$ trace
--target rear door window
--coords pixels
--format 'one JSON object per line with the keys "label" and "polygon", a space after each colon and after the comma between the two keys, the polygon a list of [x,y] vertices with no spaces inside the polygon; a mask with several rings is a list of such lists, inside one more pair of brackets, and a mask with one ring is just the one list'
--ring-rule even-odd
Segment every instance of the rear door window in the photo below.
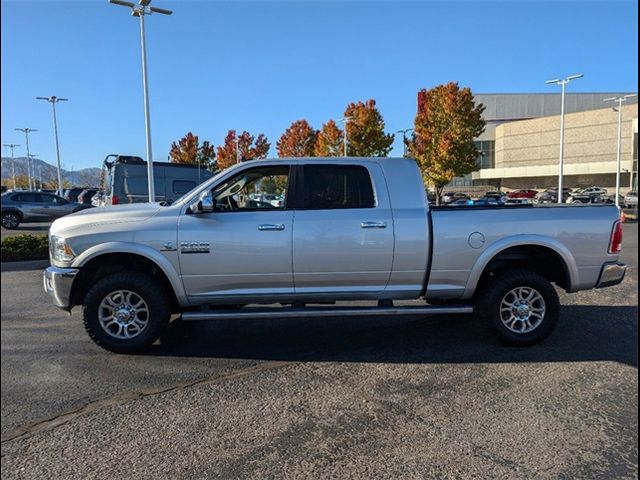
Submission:
{"label": "rear door window", "polygon": [[315,210],[332,209],[348,209],[371,208],[375,207],[375,197],[371,178],[368,171],[364,166],[356,165],[312,165],[304,165],[303,208]]}
{"label": "rear door window", "polygon": [[21,193],[13,196],[12,199],[13,201],[21,203],[37,203],[41,202],[41,197],[39,194],[31,193]]}

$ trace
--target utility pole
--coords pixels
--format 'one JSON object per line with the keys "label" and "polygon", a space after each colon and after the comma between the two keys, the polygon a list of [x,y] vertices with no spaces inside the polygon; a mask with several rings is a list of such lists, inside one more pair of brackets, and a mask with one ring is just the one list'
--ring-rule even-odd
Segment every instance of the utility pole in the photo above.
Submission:
{"label": "utility pole", "polygon": [[29,146],[29,133],[37,131],[38,130],[27,127],[23,128],[16,128],[13,130],[24,132],[26,141],[27,163],[27,170],[28,178],[29,190],[33,190],[32,181],[31,168],[31,164]]}
{"label": "utility pole", "polygon": [[569,76],[565,79],[555,79],[546,81],[545,84],[555,84],[561,86],[561,103],[560,126],[560,141],[559,170],[558,193],[557,203],[564,203],[563,188],[564,149],[564,128],[565,106],[565,95],[566,85],[573,80],[578,79],[584,76],[583,74],[578,74],[576,75]]}
{"label": "utility pole", "polygon": [[403,156],[406,157],[407,155],[407,133],[413,131],[413,128],[409,128],[405,129],[402,129],[397,131],[396,133],[401,133],[403,138]]}
{"label": "utility pole", "polygon": [[6,147],[10,148],[11,152],[11,169],[12,173],[13,189],[14,191],[16,188],[16,184],[15,167],[14,152],[14,148],[20,146],[19,144],[2,144]]}
{"label": "utility pole", "polygon": [[[33,176],[34,190],[42,190],[42,183],[41,168],[40,164],[37,169],[35,160],[37,159],[38,155],[36,154],[30,154],[29,157],[32,164],[33,172]],[[40,189],[36,188],[38,184],[39,181],[39,188]]]}
{"label": "utility pole", "polygon": [[151,137],[150,114],[148,91],[148,84],[145,31],[145,24],[144,17],[153,13],[157,13],[165,15],[170,15],[174,12],[170,10],[149,6],[152,0],[140,0],[137,5],[131,2],[120,0],[109,0],[110,3],[130,8],[132,11],[131,15],[139,17],[140,21],[140,30],[142,61],[143,90],[144,100],[146,143],[147,169],[148,181],[148,192],[149,202],[155,202],[155,193],[152,152]]}
{"label": "utility pole", "polygon": [[[602,100],[605,102],[615,102],[618,107],[613,107],[614,111],[617,111],[617,141],[616,164],[616,179],[615,200],[615,204],[618,208],[620,205],[619,199],[620,193],[620,183],[621,161],[621,142],[622,136],[621,132],[622,128],[622,104],[629,98],[637,97],[637,94],[630,94],[625,96],[613,97]],[[631,171],[631,177],[633,174]]]}
{"label": "utility pole", "polygon": [[56,148],[57,166],[58,190],[59,196],[63,197],[62,181],[60,156],[58,134],[57,124],[56,109],[56,103],[63,101],[68,101],[68,98],[62,98],[54,96],[48,97],[36,97],[36,99],[48,101],[52,106],[53,120],[55,143]]}

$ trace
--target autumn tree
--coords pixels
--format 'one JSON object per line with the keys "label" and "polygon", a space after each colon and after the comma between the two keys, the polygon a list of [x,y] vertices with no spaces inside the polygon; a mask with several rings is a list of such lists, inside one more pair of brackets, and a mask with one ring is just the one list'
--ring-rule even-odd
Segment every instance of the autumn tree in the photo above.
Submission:
{"label": "autumn tree", "polygon": [[344,115],[348,120],[346,127],[347,133],[347,152],[349,156],[370,157],[368,156],[379,157],[386,156],[391,151],[394,138],[394,134],[386,134],[384,130],[385,124],[382,116],[376,106],[375,100],[371,99],[365,102],[352,103],[347,106]]}
{"label": "autumn tree", "polygon": [[325,124],[323,124],[321,130],[318,132],[315,147],[315,156],[324,157],[335,157],[342,156],[344,151],[344,146],[343,139],[344,135],[342,130],[337,126],[334,120],[330,120]]}
{"label": "autumn tree", "polygon": [[276,144],[277,151],[279,157],[309,157],[314,155],[317,136],[318,132],[310,126],[306,120],[302,119],[293,122],[289,128],[287,128]]}
{"label": "autumn tree", "polygon": [[199,137],[191,132],[189,132],[177,142],[173,142],[171,146],[169,155],[172,163],[189,164],[199,165],[214,171],[215,169],[215,151],[213,145],[208,141],[204,141],[201,145],[199,142]]}
{"label": "autumn tree", "polygon": [[482,116],[485,107],[481,104],[476,105],[473,94],[469,88],[460,88],[457,83],[451,82],[444,85],[440,85],[428,90],[424,89],[418,92],[418,103],[412,139],[409,143],[409,152],[417,160],[425,182],[435,187],[437,203],[439,205],[443,189],[454,177],[466,175],[475,170],[477,151],[474,141],[484,130],[485,123]]}
{"label": "autumn tree", "polygon": [[219,169],[223,170],[235,164],[239,161],[245,161],[257,159],[264,159],[268,154],[270,147],[267,137],[262,133],[255,137],[245,130],[238,137],[235,130],[229,130],[225,138],[223,145],[217,147],[217,164]]}

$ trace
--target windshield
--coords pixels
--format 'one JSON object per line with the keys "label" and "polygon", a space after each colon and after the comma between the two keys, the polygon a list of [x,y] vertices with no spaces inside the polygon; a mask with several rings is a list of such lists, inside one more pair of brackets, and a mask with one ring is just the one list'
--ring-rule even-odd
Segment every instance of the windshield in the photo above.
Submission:
{"label": "windshield", "polygon": [[203,182],[197,185],[186,193],[177,199],[172,203],[173,205],[178,204],[183,202],[192,195],[195,191],[199,189],[203,183],[207,182],[211,182],[212,183],[222,176],[223,173],[226,173],[226,171],[224,172],[219,172],[209,179],[207,179]]}

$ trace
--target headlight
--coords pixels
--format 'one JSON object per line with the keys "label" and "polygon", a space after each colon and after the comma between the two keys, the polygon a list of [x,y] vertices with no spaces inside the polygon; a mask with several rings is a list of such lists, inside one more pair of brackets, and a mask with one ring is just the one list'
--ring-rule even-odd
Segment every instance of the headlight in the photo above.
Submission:
{"label": "headlight", "polygon": [[52,259],[56,261],[63,262],[70,262],[75,258],[75,254],[71,248],[67,243],[65,239],[51,235],[49,242],[49,246]]}

